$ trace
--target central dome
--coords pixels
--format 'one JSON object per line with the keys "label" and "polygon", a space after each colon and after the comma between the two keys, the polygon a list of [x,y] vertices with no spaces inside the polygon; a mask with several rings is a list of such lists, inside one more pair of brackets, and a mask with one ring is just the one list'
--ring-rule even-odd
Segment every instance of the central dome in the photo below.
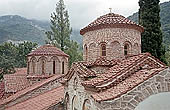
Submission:
{"label": "central dome", "polygon": [[111,13],[101,16],[94,21],[84,28],[80,30],[80,34],[82,35],[89,31],[98,30],[96,29],[111,28],[130,28],[135,29],[141,32],[143,32],[143,27],[142,27],[134,22],[128,19],[123,16],[117,14]]}

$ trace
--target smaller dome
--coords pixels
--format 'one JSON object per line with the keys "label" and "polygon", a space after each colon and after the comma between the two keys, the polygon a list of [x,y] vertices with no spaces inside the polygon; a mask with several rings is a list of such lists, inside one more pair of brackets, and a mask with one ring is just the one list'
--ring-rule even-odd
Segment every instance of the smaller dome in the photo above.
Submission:
{"label": "smaller dome", "polygon": [[143,32],[143,27],[128,19],[123,16],[117,14],[111,13],[101,16],[84,28],[80,30],[80,34],[82,35],[89,31],[90,31],[106,28],[130,28],[135,29],[141,32]]}
{"label": "smaller dome", "polygon": [[28,54],[28,56],[34,56],[47,55],[51,55],[64,56],[69,57],[69,55],[65,54],[63,51],[52,45],[48,45],[50,44],[41,46],[35,50]]}

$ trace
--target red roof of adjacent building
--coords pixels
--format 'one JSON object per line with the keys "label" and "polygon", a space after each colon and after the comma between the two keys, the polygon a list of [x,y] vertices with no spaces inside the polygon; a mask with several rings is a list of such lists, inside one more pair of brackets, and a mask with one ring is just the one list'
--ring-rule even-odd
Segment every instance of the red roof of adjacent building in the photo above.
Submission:
{"label": "red roof of adjacent building", "polygon": [[120,96],[130,90],[134,88],[138,85],[157,74],[161,71],[165,70],[168,67],[156,58],[152,56],[148,53],[142,53],[142,54],[130,56],[129,57],[115,63],[110,63],[107,60],[103,59],[104,61],[99,61],[99,59],[96,60],[100,62],[96,64],[101,65],[101,62],[103,62],[106,67],[109,67],[109,70],[107,70],[102,73],[98,73],[93,69],[91,69],[92,64],[97,67],[98,65],[94,64],[96,63],[90,63],[90,67],[87,62],[80,62],[76,63],[72,66],[72,70],[68,72],[69,73],[65,76],[65,80],[62,83],[64,84],[68,82],[75,73],[82,79],[81,82],[84,87],[88,90],[93,91],[91,95],[97,101],[99,101],[110,100]]}
{"label": "red roof of adjacent building", "polygon": [[31,86],[17,92],[11,96],[6,99],[2,100],[0,103],[0,105],[5,104],[20,97],[21,96],[25,95],[25,94],[34,90],[50,82],[50,81],[54,81],[55,80],[63,77],[63,75],[54,75],[54,76],[43,81],[35,84]]}
{"label": "red roof of adjacent building", "polygon": [[29,99],[23,102],[17,104],[8,108],[5,109],[7,110],[42,110],[47,109],[52,106],[57,104],[62,101],[62,100],[64,96],[64,88],[65,87],[62,86],[58,87],[45,93],[41,94],[40,95]]}
{"label": "red roof of adjacent building", "polygon": [[18,69],[14,69],[17,71],[13,74],[8,74],[4,75],[5,89],[5,93],[9,93],[12,92],[14,93],[21,90],[26,88],[26,87],[30,86],[30,84],[28,80],[27,79],[27,68],[16,68]]}
{"label": "red roof of adjacent building", "polygon": [[134,22],[128,19],[123,16],[116,14],[112,13],[108,13],[110,14],[107,14],[103,16],[101,16],[87,26],[85,28],[81,29],[80,34],[82,35],[89,31],[98,30],[98,29],[111,28],[130,28],[135,29],[141,32],[143,32],[144,29],[142,29],[144,28]]}
{"label": "red roof of adjacent building", "polygon": [[5,85],[4,81],[0,81],[0,99],[4,96],[5,92]]}
{"label": "red roof of adjacent building", "polygon": [[56,47],[48,44],[46,45],[40,46],[40,47],[28,54],[28,56],[33,56],[33,55],[37,56],[44,55],[51,55],[64,56],[69,57],[69,56],[59,49]]}

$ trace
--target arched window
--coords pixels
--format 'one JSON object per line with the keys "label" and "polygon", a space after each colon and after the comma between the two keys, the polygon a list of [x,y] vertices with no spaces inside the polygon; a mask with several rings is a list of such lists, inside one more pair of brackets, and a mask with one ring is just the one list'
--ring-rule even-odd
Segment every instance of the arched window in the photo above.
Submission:
{"label": "arched window", "polygon": [[55,70],[56,66],[55,68],[56,64],[55,59],[53,62],[53,74],[57,73],[56,72],[56,68]]}
{"label": "arched window", "polygon": [[75,91],[77,88],[78,81],[76,77],[74,80],[74,82],[73,87]]}
{"label": "arched window", "polygon": [[64,65],[65,65],[63,60],[62,65],[62,74],[64,74],[64,69],[65,69]]}
{"label": "arched window", "polygon": [[83,104],[83,110],[92,110],[91,107],[91,105],[90,100],[86,99]]}
{"label": "arched window", "polygon": [[41,64],[42,68],[41,66],[42,70],[42,74],[45,74],[45,62],[46,62],[44,58],[41,60],[41,61],[42,66]]}
{"label": "arched window", "polygon": [[72,110],[80,110],[78,109],[79,103],[77,97],[78,96],[74,96],[72,100]]}
{"label": "arched window", "polygon": [[68,110],[69,102],[69,97],[68,93],[66,93],[65,98],[65,110]]}
{"label": "arched window", "polygon": [[35,72],[36,60],[34,58],[32,61],[32,73],[35,74]]}
{"label": "arched window", "polygon": [[88,57],[88,52],[87,45],[85,45],[84,48],[85,60],[86,62]]}
{"label": "arched window", "polygon": [[106,44],[102,43],[101,46],[101,56],[106,56]]}
{"label": "arched window", "polygon": [[124,49],[124,55],[127,55],[128,53],[128,44],[125,44]]}

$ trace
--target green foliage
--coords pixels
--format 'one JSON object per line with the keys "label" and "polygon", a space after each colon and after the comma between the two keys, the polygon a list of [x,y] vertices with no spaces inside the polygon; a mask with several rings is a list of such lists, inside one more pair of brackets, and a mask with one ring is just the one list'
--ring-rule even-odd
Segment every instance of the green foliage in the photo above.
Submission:
{"label": "green foliage", "polygon": [[27,62],[27,58],[26,60],[28,54],[32,51],[32,49],[36,48],[37,46],[37,44],[36,43],[28,42],[23,42],[25,43],[21,43],[16,46],[17,51],[17,55],[15,59],[17,61],[15,65],[15,67],[21,68],[22,67],[26,67],[27,65],[26,66]]}
{"label": "green foliage", "polygon": [[62,51],[64,51],[64,49],[68,48],[68,46],[70,39],[70,35],[72,31],[72,29],[70,27],[68,12],[65,7],[64,2],[63,0],[59,0],[59,1],[56,5],[56,12],[53,12],[51,15],[51,31],[46,32],[48,40],[45,42],[48,43],[53,44],[58,47],[61,48]]}
{"label": "green foliage", "polygon": [[65,7],[64,2],[63,0],[59,0],[59,1],[56,5],[56,11],[51,14],[51,31],[47,31],[46,33],[47,37],[46,43],[48,44],[52,44],[59,48],[70,56],[69,61],[69,65],[70,67],[72,63],[76,61],[82,60],[82,54],[79,50],[79,44],[78,46],[77,42],[73,41],[70,40],[70,37],[72,30],[70,26],[69,17],[68,12]]}
{"label": "green foliage", "polygon": [[9,43],[6,42],[0,45],[0,70],[1,76],[0,76],[1,78],[3,74],[10,74],[15,72],[14,68],[19,68],[26,67],[26,62],[27,54],[31,52],[31,50],[37,46],[37,44],[35,43],[30,42],[26,42],[16,45],[12,44],[11,42]]}
{"label": "green foliage", "polygon": [[[160,12],[161,22],[162,30],[164,38],[163,39],[163,43],[165,44],[166,50],[167,50],[170,43],[170,10],[169,12],[170,8],[170,0],[169,2],[165,2],[160,4],[160,10],[161,8]],[[129,19],[137,23],[138,23],[138,13],[139,12],[135,13],[131,16],[128,17]]]}
{"label": "green foliage", "polygon": [[79,49],[79,45],[77,44],[78,43],[72,40],[69,45],[69,47],[66,51],[65,49],[65,54],[66,52],[69,56],[69,65],[70,67],[72,63],[78,61],[82,61],[83,59],[83,57],[81,56],[83,56],[81,51],[77,50]]}
{"label": "green foliage", "polygon": [[11,43],[5,43],[2,45],[0,45],[0,66],[1,74],[4,74],[11,73],[15,72],[14,67],[15,63],[14,65],[15,62],[15,59],[13,58],[15,58],[17,54],[17,49],[16,51],[15,45],[14,45]]}
{"label": "green foliage", "polygon": [[164,61],[165,48],[164,48],[162,44],[163,40],[163,35],[162,35],[160,19],[159,13],[160,11],[159,0],[139,0],[139,7],[140,5],[139,14],[139,24],[143,26],[144,28],[144,32],[142,34],[142,52],[148,52],[152,54],[154,56],[158,58],[163,61]]}

